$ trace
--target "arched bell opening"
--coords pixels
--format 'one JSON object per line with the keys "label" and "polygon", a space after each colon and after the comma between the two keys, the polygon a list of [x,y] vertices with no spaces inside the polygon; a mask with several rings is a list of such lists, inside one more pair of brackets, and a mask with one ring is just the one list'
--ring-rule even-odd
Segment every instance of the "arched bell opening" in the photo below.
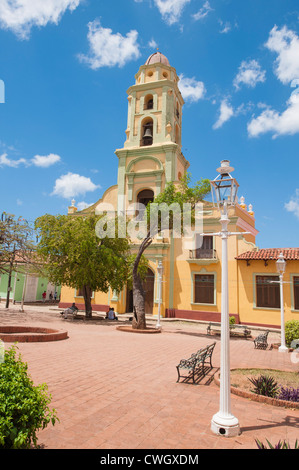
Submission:
{"label": "arched bell opening", "polygon": [[147,94],[144,100],[144,110],[149,110],[153,109],[153,95],[151,94],[148,95]]}
{"label": "arched bell opening", "polygon": [[153,121],[151,118],[147,118],[143,121],[142,126],[142,131],[141,146],[147,146],[152,145],[153,141]]}

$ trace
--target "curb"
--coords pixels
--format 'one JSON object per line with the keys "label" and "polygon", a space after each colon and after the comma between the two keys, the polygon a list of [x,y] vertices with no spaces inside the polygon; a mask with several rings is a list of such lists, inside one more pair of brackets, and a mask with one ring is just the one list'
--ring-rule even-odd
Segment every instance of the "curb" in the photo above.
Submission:
{"label": "curb", "polygon": [[41,342],[58,341],[63,340],[68,338],[68,332],[65,330],[61,330],[45,328],[38,327],[18,326],[0,326],[0,339],[6,343],[19,342]]}
{"label": "curb", "polygon": [[133,329],[131,325],[126,325],[128,326],[120,326],[116,327],[117,330],[126,332],[135,333],[146,334],[150,334],[161,333],[161,329],[152,328],[140,329]]}

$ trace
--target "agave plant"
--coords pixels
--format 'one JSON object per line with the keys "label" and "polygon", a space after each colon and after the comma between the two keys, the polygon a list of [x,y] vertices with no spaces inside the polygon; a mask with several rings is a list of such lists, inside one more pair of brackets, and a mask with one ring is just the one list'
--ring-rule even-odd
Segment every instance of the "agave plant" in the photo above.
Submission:
{"label": "agave plant", "polygon": [[[263,449],[261,450],[268,449],[291,449],[290,443],[284,440],[282,441],[279,440],[279,442],[277,444],[273,445],[266,439],[268,446],[268,447],[257,439],[255,441],[257,445],[258,449]],[[296,441],[294,447],[294,449],[299,449],[299,444],[297,440]]]}
{"label": "agave plant", "polygon": [[258,377],[248,378],[249,381],[254,385],[254,389],[250,390],[254,393],[265,396],[273,398],[277,397],[279,391],[279,387],[277,382],[275,381],[273,377],[265,375],[261,375]]}

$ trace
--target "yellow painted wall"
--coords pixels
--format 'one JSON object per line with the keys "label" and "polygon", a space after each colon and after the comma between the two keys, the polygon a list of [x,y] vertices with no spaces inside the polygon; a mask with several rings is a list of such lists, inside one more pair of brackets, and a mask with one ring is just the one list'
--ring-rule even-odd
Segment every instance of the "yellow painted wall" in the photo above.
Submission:
{"label": "yellow painted wall", "polygon": [[[245,260],[238,260],[238,267],[239,279],[240,317],[241,321],[249,323],[273,325],[280,326],[281,322],[281,316],[280,309],[271,309],[256,307],[255,302],[256,297],[255,292],[255,275],[273,275],[277,276],[275,261],[269,260],[266,267],[263,260],[252,260],[248,266]],[[284,301],[285,321],[294,319],[299,320],[299,312],[292,309],[293,300],[292,302],[293,289],[292,274],[299,275],[299,261],[287,261],[286,271],[284,275]]]}

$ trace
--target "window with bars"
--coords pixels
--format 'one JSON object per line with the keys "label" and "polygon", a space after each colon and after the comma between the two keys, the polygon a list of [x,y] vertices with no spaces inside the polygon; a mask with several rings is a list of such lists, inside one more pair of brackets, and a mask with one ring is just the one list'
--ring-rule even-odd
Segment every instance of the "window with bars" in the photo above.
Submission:
{"label": "window with bars", "polygon": [[299,310],[299,276],[295,276],[293,279],[294,298],[294,308],[295,310]]}
{"label": "window with bars", "polygon": [[[80,289],[76,289],[75,293],[75,297],[84,297],[84,293],[83,288],[78,288]],[[94,297],[94,293],[92,290],[92,297]]]}
{"label": "window with bars", "polygon": [[212,304],[216,303],[215,302],[214,294],[215,288],[215,282],[214,275],[202,275],[196,274],[194,277],[194,303]]}
{"label": "window with bars", "polygon": [[279,276],[256,276],[256,307],[275,308],[280,308],[280,291]]}

